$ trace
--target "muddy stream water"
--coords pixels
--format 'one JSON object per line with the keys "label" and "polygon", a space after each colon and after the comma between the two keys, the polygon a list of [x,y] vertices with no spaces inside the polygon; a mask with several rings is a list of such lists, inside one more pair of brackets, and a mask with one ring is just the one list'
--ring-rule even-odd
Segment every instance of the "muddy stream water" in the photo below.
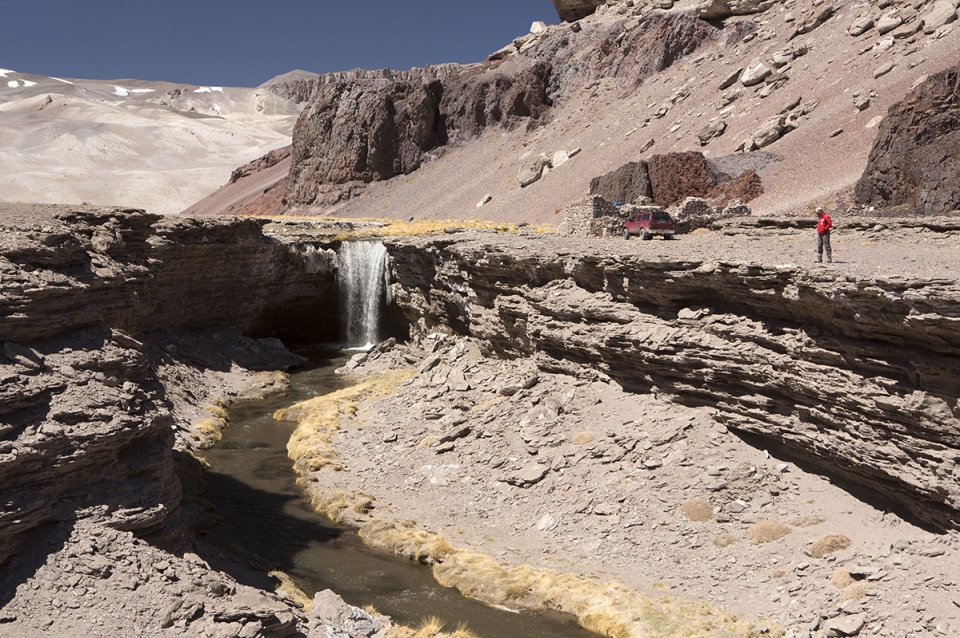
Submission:
{"label": "muddy stream water", "polygon": [[430,615],[441,619],[449,631],[462,624],[483,638],[559,637],[596,638],[567,615],[518,613],[492,608],[462,596],[454,589],[442,587],[435,582],[428,567],[365,547],[354,531],[343,528],[314,512],[298,485],[285,447],[295,425],[273,420],[274,410],[338,389],[343,384],[333,370],[347,360],[343,353],[330,351],[309,351],[311,363],[292,374],[289,392],[263,400],[238,403],[230,409],[230,426],[225,430],[223,440],[205,455],[209,463],[207,496],[224,520],[205,535],[205,541],[228,552],[252,552],[290,575],[308,595],[330,588],[355,606],[371,605],[403,624],[414,625]]}

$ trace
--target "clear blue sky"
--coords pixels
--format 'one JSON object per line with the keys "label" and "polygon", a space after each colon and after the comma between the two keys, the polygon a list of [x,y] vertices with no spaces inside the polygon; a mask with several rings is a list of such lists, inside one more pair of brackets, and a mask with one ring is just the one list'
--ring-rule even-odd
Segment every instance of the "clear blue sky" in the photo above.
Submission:
{"label": "clear blue sky", "polygon": [[298,68],[320,73],[361,67],[402,69],[445,62],[475,62],[528,31],[532,21],[559,22],[551,0],[173,0],[4,0],[0,14],[4,32],[0,36],[0,68],[63,78],[164,80],[195,85],[255,86],[279,74]]}

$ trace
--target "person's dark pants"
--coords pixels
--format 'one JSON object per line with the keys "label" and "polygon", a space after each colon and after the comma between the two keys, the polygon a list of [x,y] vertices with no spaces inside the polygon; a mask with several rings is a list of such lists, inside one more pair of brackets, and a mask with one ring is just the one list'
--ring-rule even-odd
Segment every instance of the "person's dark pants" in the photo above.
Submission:
{"label": "person's dark pants", "polygon": [[817,235],[817,247],[818,261],[822,261],[824,249],[826,251],[827,261],[832,263],[832,251],[830,241],[830,231],[825,232],[827,233]]}

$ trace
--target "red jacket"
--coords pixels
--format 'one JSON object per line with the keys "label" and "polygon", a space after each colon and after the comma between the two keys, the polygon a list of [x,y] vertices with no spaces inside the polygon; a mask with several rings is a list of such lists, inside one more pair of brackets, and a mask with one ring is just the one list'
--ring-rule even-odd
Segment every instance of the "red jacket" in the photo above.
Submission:
{"label": "red jacket", "polygon": [[832,226],[832,221],[828,214],[824,213],[825,214],[819,216],[818,221],[817,228],[817,232],[819,235],[823,235],[827,233],[831,230]]}

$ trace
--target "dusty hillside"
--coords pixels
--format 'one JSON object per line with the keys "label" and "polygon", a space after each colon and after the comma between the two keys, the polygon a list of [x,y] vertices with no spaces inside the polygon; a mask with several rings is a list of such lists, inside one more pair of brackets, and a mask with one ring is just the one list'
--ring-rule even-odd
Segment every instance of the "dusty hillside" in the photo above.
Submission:
{"label": "dusty hillside", "polygon": [[265,89],[202,87],[133,80],[95,81],[52,78],[2,69],[0,73],[0,200],[25,202],[135,206],[157,213],[175,213],[224,184],[233,169],[275,147],[287,145],[299,106]]}
{"label": "dusty hillside", "polygon": [[[700,150],[739,169],[756,168],[766,193],[751,204],[756,213],[771,214],[797,213],[817,204],[846,209],[887,109],[924,78],[956,63],[960,41],[951,18],[957,16],[954,3],[824,3],[820,0],[731,4],[735,7],[769,7],[760,13],[723,17],[724,2],[706,12],[703,6],[690,2],[647,4],[630,0],[602,5],[597,12],[576,22],[538,28],[464,74],[495,74],[501,69],[547,62],[551,70],[543,88],[552,106],[544,113],[486,122],[477,139],[454,138],[428,152],[423,162],[404,174],[363,187],[371,172],[358,169],[354,177],[330,176],[352,199],[302,197],[325,187],[324,182],[291,186],[290,213],[380,217],[473,218],[558,222],[557,211],[586,193],[592,178],[655,153]],[[526,162],[542,153],[559,162],[542,180],[521,189],[516,175]],[[794,128],[769,144],[760,133],[771,122],[784,116]],[[458,83],[444,78],[442,100],[437,101],[441,123],[450,91],[462,90]],[[334,144],[316,142],[309,154],[343,152]],[[737,152],[752,141],[774,156]],[[371,133],[367,149],[381,152],[383,141]],[[580,149],[568,162],[555,153]],[[490,87],[480,105],[499,95]],[[195,211],[218,212],[217,205],[200,206]],[[720,135],[700,143],[709,128]],[[295,147],[292,175],[300,175]],[[476,205],[489,194],[492,199],[480,209]]]}

